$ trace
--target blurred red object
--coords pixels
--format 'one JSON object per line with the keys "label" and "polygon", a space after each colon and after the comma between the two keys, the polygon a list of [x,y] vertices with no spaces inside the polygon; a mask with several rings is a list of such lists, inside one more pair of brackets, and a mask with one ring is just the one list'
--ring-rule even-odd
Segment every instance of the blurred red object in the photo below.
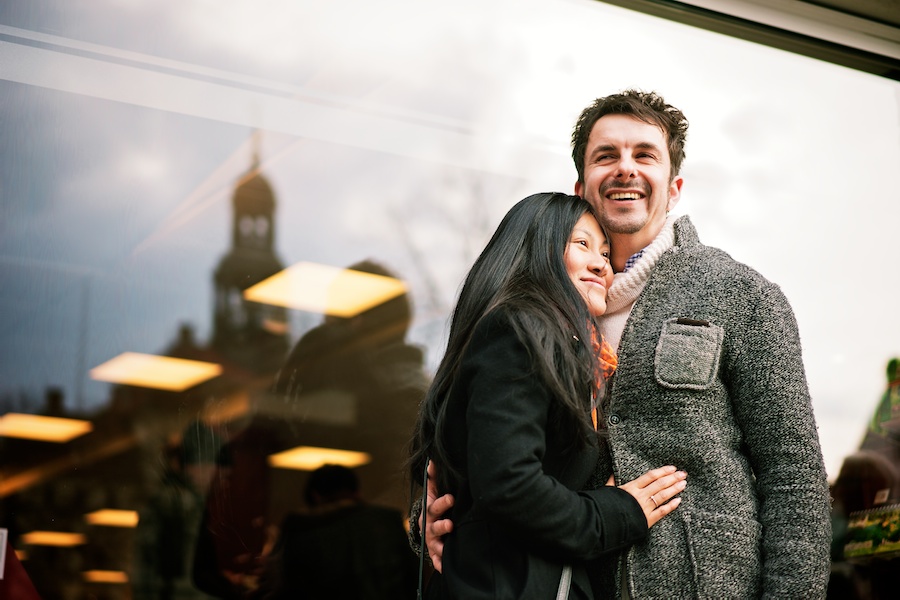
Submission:
{"label": "blurred red object", "polygon": [[7,541],[5,551],[5,560],[0,581],[0,599],[19,600],[42,600],[14,550]]}

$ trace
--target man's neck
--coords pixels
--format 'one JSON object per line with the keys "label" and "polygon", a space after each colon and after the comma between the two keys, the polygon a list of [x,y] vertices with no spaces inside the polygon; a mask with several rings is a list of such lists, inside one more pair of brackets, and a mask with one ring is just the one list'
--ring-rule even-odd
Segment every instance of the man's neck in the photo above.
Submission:
{"label": "man's neck", "polygon": [[662,222],[658,227],[651,231],[643,230],[632,234],[626,233],[618,234],[614,233],[610,233],[611,257],[611,262],[614,272],[619,273],[624,271],[626,262],[631,256],[649,246],[658,235],[666,222]]}

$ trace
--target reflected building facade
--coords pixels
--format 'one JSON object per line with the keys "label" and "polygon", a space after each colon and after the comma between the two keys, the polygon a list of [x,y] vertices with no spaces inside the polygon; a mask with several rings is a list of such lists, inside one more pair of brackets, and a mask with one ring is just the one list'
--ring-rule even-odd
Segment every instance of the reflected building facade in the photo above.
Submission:
{"label": "reflected building facade", "polygon": [[[404,341],[413,315],[406,293],[349,318],[327,316],[291,348],[287,308],[246,301],[243,291],[285,269],[275,252],[276,196],[255,162],[232,193],[231,245],[213,272],[212,334],[207,344],[197,339],[194,326],[184,323],[161,355],[219,365],[222,374],[180,392],[123,384],[113,385],[107,406],[96,414],[66,414],[61,391],[49,389],[42,413],[48,416],[81,417],[93,423],[93,431],[62,445],[0,436],[0,472],[4,483],[0,514],[14,544],[22,547],[22,535],[41,529],[76,532],[84,537],[75,547],[30,546],[25,566],[43,598],[181,598],[240,597],[255,589],[263,560],[285,515],[303,508],[302,491],[310,468],[283,468],[272,465],[271,456],[299,447],[345,449],[365,454],[369,461],[355,468],[365,499],[405,512],[407,491],[403,472],[406,444],[427,379],[421,350]],[[103,508],[138,512],[137,527],[111,527],[87,523],[84,515]],[[393,277],[384,267],[368,259],[350,267],[359,271]],[[88,581],[88,572],[118,574],[122,582]]]}
{"label": "reflected building facade", "polygon": [[232,204],[231,249],[221,260],[215,271],[214,278],[215,302],[213,324],[212,347],[223,356],[236,363],[257,372],[269,372],[282,360],[288,347],[286,314],[283,308],[258,304],[244,299],[243,292],[250,287],[281,271],[284,267],[276,255],[274,245],[276,199],[270,184],[259,170],[258,160],[254,159],[252,168],[241,179],[233,195]]}

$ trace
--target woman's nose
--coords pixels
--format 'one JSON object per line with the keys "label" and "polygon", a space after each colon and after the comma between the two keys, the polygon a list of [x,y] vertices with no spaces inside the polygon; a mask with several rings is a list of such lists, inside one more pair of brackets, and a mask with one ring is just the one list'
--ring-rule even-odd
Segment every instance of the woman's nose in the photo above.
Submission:
{"label": "woman's nose", "polygon": [[607,258],[601,254],[597,254],[592,263],[590,267],[592,271],[598,274],[603,275],[609,267],[609,262]]}

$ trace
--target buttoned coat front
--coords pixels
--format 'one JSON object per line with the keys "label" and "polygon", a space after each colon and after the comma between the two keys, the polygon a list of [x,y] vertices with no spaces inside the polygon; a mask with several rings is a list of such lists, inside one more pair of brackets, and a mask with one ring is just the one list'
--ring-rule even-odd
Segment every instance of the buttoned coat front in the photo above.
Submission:
{"label": "buttoned coat front", "polygon": [[[561,404],[542,383],[526,346],[519,340],[504,309],[496,309],[479,322],[465,353],[447,403],[445,444],[463,476],[454,491],[453,530],[445,539],[442,577],[434,577],[427,597],[466,600],[526,600],[555,597],[564,563],[574,565],[570,600],[594,598],[584,561],[609,554],[645,538],[648,524],[640,505],[625,490],[603,486],[583,491],[586,480],[595,472],[602,449],[593,431],[588,432],[588,397],[585,401],[584,432],[555,433],[552,424]],[[570,450],[573,435],[585,436],[586,445],[579,450]]]}
{"label": "buttoned coat front", "polygon": [[619,347],[619,364],[605,406],[613,470],[620,485],[655,467],[672,463],[688,473],[680,507],[651,528],[649,538],[622,554],[623,561],[604,560],[595,574],[605,597],[619,598],[618,585],[624,582],[633,598],[824,598],[828,575],[830,534],[828,487],[804,371],[796,320],[780,288],[721,251],[701,244],[687,216],[675,221],[675,246],[663,253],[628,318]]}

